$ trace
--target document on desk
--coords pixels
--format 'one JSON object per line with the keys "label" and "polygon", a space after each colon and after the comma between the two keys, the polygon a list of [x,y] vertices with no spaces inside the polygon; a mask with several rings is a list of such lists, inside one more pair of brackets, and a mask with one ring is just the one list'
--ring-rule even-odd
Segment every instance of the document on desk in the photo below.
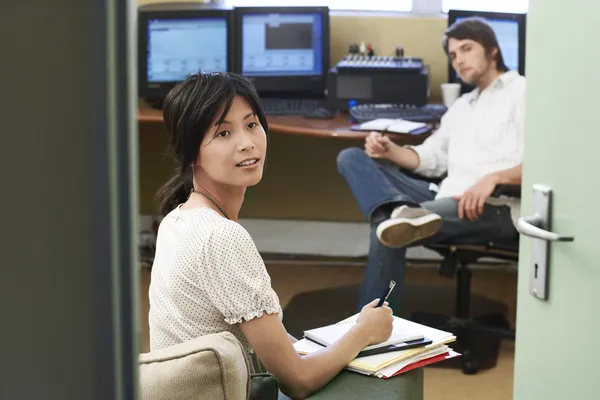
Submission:
{"label": "document on desk", "polygon": [[350,367],[346,369],[363,374],[370,375],[375,375],[379,377],[390,377],[409,366],[413,364],[422,364],[422,361],[435,358],[440,355],[448,355],[449,351],[453,351],[447,345],[443,345],[429,350],[407,360],[400,361],[379,370],[374,373],[368,372]]}
{"label": "document on desk", "polygon": [[389,132],[405,134],[410,134],[422,131],[429,127],[426,123],[414,122],[401,119],[392,119],[380,118],[357,125],[355,130]]}
{"label": "document on desk", "polygon": [[461,355],[447,346],[444,345],[433,349],[411,359],[392,364],[374,373],[374,375],[380,378],[387,379],[415,369],[460,356]]}
{"label": "document on desk", "polygon": [[[408,326],[412,325],[409,331],[420,331],[426,337],[432,340],[431,344],[407,350],[394,351],[362,357],[357,357],[349,363],[346,369],[368,375],[375,375],[385,368],[394,365],[396,367],[407,368],[405,364],[395,365],[402,362],[412,365],[427,356],[433,350],[449,352],[449,350],[446,345],[456,340],[456,337],[451,333],[436,329],[410,321],[402,319],[403,323]],[[325,347],[309,340],[304,338],[293,344],[298,354],[309,354],[318,351]],[[353,316],[341,322],[354,319],[357,316]]]}

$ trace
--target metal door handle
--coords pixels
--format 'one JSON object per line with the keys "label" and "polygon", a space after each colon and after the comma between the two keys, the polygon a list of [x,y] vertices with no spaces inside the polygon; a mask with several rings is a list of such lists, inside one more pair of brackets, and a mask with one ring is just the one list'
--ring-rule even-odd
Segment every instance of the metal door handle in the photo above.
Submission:
{"label": "metal door handle", "polygon": [[550,187],[540,184],[533,184],[532,209],[533,215],[519,218],[517,222],[517,231],[523,235],[531,237],[531,257],[529,261],[530,269],[530,286],[529,290],[532,295],[538,299],[543,300],[547,300],[548,294],[550,271],[549,264],[551,242],[570,242],[574,241],[574,237],[557,234],[551,231],[552,227],[552,191]]}
{"label": "metal door handle", "polygon": [[544,219],[539,213],[532,216],[520,217],[517,222],[517,229],[519,233],[530,237],[547,241],[554,241],[569,242],[574,241],[574,237],[562,235],[539,228],[544,225]]}

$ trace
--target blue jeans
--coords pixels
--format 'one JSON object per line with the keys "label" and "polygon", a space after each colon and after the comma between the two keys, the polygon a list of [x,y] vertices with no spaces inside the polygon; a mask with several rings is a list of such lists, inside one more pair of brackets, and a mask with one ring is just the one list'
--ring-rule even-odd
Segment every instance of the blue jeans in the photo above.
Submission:
{"label": "blue jeans", "polygon": [[376,227],[383,221],[389,218],[393,208],[403,204],[419,205],[441,216],[442,224],[439,232],[433,236],[410,245],[417,246],[428,244],[458,243],[483,244],[493,241],[507,241],[515,238],[518,234],[513,224],[509,206],[485,205],[483,214],[475,221],[458,218],[458,202],[451,198],[443,198],[435,199],[436,193],[430,189],[430,183],[401,169],[387,161],[372,159],[361,148],[347,148],[340,152],[337,159],[338,170],[347,182],[365,218],[370,221],[371,228],[368,260],[359,298],[358,309],[384,293],[390,281],[395,279],[397,286],[388,299],[391,308],[396,311],[400,309],[406,262],[406,248],[391,248],[381,244],[376,235]]}

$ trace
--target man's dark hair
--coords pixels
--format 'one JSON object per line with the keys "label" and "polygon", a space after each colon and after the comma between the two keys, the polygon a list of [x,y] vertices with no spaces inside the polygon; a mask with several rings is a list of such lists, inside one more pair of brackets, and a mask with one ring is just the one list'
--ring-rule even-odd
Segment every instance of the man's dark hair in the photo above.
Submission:
{"label": "man's dark hair", "polygon": [[509,70],[506,65],[494,31],[484,19],[479,17],[470,17],[453,23],[445,32],[442,41],[442,45],[446,54],[448,55],[448,42],[450,38],[461,40],[469,39],[481,44],[484,48],[487,57],[491,57],[493,49],[497,49],[497,53],[495,58],[496,62],[496,70],[505,72]]}

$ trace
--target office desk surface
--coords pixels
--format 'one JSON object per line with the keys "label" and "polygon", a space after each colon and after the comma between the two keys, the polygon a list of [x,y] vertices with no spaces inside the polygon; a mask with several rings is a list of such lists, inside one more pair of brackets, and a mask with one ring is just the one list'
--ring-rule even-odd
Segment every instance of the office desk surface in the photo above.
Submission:
{"label": "office desk surface", "polygon": [[[270,132],[295,135],[326,138],[331,138],[354,139],[362,141],[367,136],[368,132],[350,131],[351,124],[348,114],[338,113],[331,119],[310,119],[303,116],[286,115],[288,116],[279,115],[275,116],[271,115],[267,117]],[[162,123],[163,119],[161,110],[151,108],[141,105],[138,110],[138,122],[143,123]],[[417,136],[405,134],[391,134],[390,136],[394,141],[398,141],[404,144],[414,144],[422,142],[427,135],[421,135]]]}

